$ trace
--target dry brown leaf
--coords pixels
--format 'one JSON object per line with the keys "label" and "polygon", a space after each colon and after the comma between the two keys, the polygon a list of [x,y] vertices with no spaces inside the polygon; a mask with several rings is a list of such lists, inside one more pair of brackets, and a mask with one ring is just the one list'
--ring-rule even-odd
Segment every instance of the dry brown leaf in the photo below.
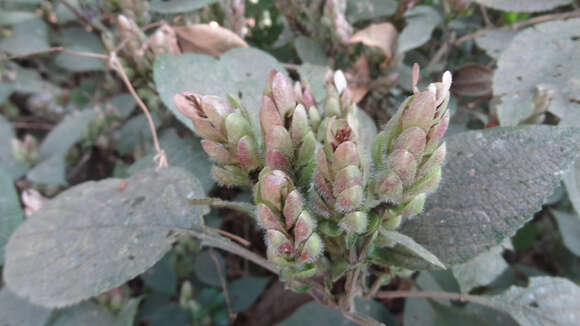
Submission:
{"label": "dry brown leaf", "polygon": [[347,44],[362,43],[368,46],[377,47],[382,50],[387,60],[391,59],[393,52],[393,47],[396,43],[398,34],[396,28],[392,24],[387,22],[388,23],[373,24],[357,32],[346,41]]}
{"label": "dry brown leaf", "polygon": [[484,96],[492,94],[492,81],[493,73],[491,69],[477,63],[468,63],[457,69],[453,74],[453,82],[451,88],[452,93],[459,96]]}
{"label": "dry brown leaf", "polygon": [[214,56],[218,56],[223,53],[232,48],[239,47],[248,47],[247,43],[235,33],[227,29],[220,26],[215,26],[207,24],[195,24],[187,26],[183,26],[173,27],[178,36],[179,44],[183,52],[204,53]]}
{"label": "dry brown leaf", "polygon": [[148,44],[152,52],[156,55],[163,53],[170,53],[176,55],[181,52],[177,41],[177,36],[173,28],[166,24],[162,24],[162,26],[155,31],[148,39]]}
{"label": "dry brown leaf", "polygon": [[370,75],[370,70],[368,62],[365,56],[361,54],[354,64],[346,71],[346,76],[348,80],[348,87],[352,95],[354,103],[357,103],[361,101],[367,93],[369,89]]}

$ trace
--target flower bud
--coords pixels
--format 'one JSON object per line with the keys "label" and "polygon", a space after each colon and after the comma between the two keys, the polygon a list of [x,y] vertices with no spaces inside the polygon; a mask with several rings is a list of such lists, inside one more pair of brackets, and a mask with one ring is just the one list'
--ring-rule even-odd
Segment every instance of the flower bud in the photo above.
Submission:
{"label": "flower bud", "polygon": [[403,131],[394,141],[391,148],[395,151],[398,150],[405,150],[411,153],[416,160],[420,160],[423,154],[425,148],[426,140],[426,133],[421,128],[417,127],[412,127]]}
{"label": "flower bud", "polygon": [[204,150],[212,160],[220,164],[225,165],[235,163],[234,157],[230,153],[224,146],[215,142],[205,139],[201,140],[201,144]]}
{"label": "flower bud", "polygon": [[320,113],[316,107],[314,106],[309,106],[308,109],[308,114],[311,124],[313,131],[314,132],[315,132],[319,129],[321,121],[321,117]]}
{"label": "flower bud", "polygon": [[241,166],[244,171],[252,171],[258,167],[260,163],[258,155],[257,146],[254,140],[251,136],[247,135],[242,137],[239,141],[237,146],[238,160]]}
{"label": "flower bud", "polygon": [[281,72],[276,72],[273,77],[271,87],[273,100],[282,118],[284,118],[288,112],[294,109],[296,105],[296,100],[294,95],[294,91],[290,79]]}
{"label": "flower bud", "polygon": [[436,147],[446,131],[448,127],[449,123],[449,112],[445,112],[441,120],[430,129],[427,135],[428,142],[426,146],[426,152],[429,153],[433,151]]}
{"label": "flower bud", "polygon": [[285,258],[282,253],[277,250],[276,248],[272,247],[268,247],[266,251],[266,253],[268,260],[279,266],[291,266],[294,264],[293,263]]}
{"label": "flower bud", "polygon": [[260,220],[262,227],[267,230],[273,229],[284,233],[284,228],[282,227],[281,222],[279,216],[275,215],[269,207],[263,203],[259,203],[257,206],[258,216]]}
{"label": "flower bud", "polygon": [[408,108],[403,113],[401,117],[401,125],[403,130],[416,126],[422,129],[427,133],[431,127],[436,109],[435,104],[435,95],[427,91],[425,92],[421,92],[415,95]]}
{"label": "flower bud", "polygon": [[278,150],[274,149],[272,149],[267,151],[266,156],[266,166],[272,169],[279,170],[284,170],[286,171],[290,169],[291,165],[290,161],[288,159],[283,153]]}
{"label": "flower bud", "polygon": [[407,216],[409,217],[414,216],[422,212],[426,198],[426,195],[427,194],[423,193],[416,196],[409,202],[404,204],[400,207],[397,207],[396,210],[397,213],[402,216]]}
{"label": "flower bud", "polygon": [[335,172],[345,167],[350,165],[359,166],[360,162],[360,156],[357,147],[355,143],[351,141],[347,141],[340,144],[335,150],[334,155],[332,166],[332,170]]}
{"label": "flower bud", "polygon": [[299,146],[297,154],[296,165],[297,167],[301,167],[306,165],[314,160],[314,156],[316,151],[316,140],[312,132],[308,132],[302,140],[302,142]]}
{"label": "flower bud", "polygon": [[388,215],[384,220],[382,224],[382,227],[387,230],[394,230],[398,228],[401,225],[402,221],[402,216],[400,215],[392,216]]}
{"label": "flower bud", "polygon": [[280,126],[274,126],[269,128],[267,132],[265,141],[266,143],[266,147],[268,151],[274,149],[280,152],[290,160],[293,160],[294,153],[294,149],[290,135],[284,127]]}
{"label": "flower bud", "polygon": [[174,102],[179,111],[186,117],[192,121],[196,132],[200,137],[217,142],[226,142],[226,135],[221,132],[221,128],[214,126],[208,118],[208,117],[203,110],[201,103],[201,97],[195,93],[189,92],[182,92],[174,95]]}
{"label": "flower bud", "polygon": [[356,209],[361,206],[364,198],[363,188],[359,185],[347,189],[342,192],[336,196],[336,200],[335,207],[338,210],[342,212],[348,212]]}
{"label": "flower bud", "polygon": [[344,216],[339,223],[340,227],[348,233],[355,233],[360,234],[365,232],[368,224],[368,216],[365,212],[355,211]]}
{"label": "flower bud", "polygon": [[250,181],[247,175],[239,168],[232,165],[228,165],[223,167],[215,166],[215,164],[212,168],[212,173],[215,179],[220,183],[224,185],[249,185]]}
{"label": "flower bud", "polygon": [[225,120],[225,126],[227,130],[227,140],[230,145],[238,147],[236,146],[242,137],[247,135],[251,135],[251,128],[249,123],[245,117],[239,112],[234,112],[236,113],[229,114]]}
{"label": "flower bud", "polygon": [[415,159],[411,153],[405,150],[395,150],[388,158],[388,165],[391,170],[398,175],[402,182],[405,187],[411,185],[414,181],[417,168],[417,164]]}
{"label": "flower bud", "polygon": [[293,144],[298,144],[310,129],[308,124],[308,120],[305,108],[300,103],[295,109],[292,115],[292,119],[290,127],[290,133],[292,137]]}
{"label": "flower bud", "polygon": [[431,191],[437,187],[441,179],[441,168],[442,167],[438,166],[431,170],[431,172],[421,179],[420,179],[406,190],[404,196],[404,200],[408,200],[413,197],[422,193],[426,193]]}
{"label": "flower bud", "polygon": [[387,203],[391,203],[398,204],[401,202],[403,194],[403,184],[401,180],[397,174],[392,171],[387,171],[385,174],[379,177],[376,189],[376,193],[380,198],[384,198]]}
{"label": "flower bud", "polygon": [[304,209],[303,202],[297,190],[293,190],[293,191],[289,193],[284,204],[283,213],[285,220],[285,226],[287,230],[291,228],[296,222],[300,214]]}
{"label": "flower bud", "polygon": [[313,233],[315,227],[315,223],[313,219],[307,211],[303,210],[296,222],[294,229],[294,236],[295,246],[299,246],[303,242]]}
{"label": "flower bud", "polygon": [[270,229],[266,231],[266,242],[269,247],[273,248],[280,253],[287,256],[292,257],[296,253],[294,248],[291,242],[284,233],[274,229]]}
{"label": "flower bud", "polygon": [[422,178],[430,172],[435,168],[442,165],[446,155],[446,143],[442,143],[424,162],[420,167],[417,174],[417,178]]}
{"label": "flower bud", "polygon": [[299,256],[297,260],[298,263],[308,263],[313,262],[322,254],[323,246],[322,240],[317,233],[313,233],[304,244]]}
{"label": "flower bud", "polygon": [[260,181],[260,193],[262,201],[263,201],[279,211],[282,211],[282,202],[293,189],[293,184],[289,177],[283,172],[279,170],[273,170],[268,173],[264,175]]}
{"label": "flower bud", "polygon": [[333,192],[335,196],[336,196],[345,190],[354,186],[361,185],[363,184],[363,178],[361,170],[357,166],[353,165],[349,165],[344,168],[338,171],[335,176],[333,186]]}

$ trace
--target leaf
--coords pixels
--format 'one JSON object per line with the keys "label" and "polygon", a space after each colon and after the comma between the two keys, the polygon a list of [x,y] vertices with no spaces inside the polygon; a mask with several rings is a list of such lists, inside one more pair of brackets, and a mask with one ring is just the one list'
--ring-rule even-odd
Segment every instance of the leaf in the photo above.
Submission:
{"label": "leaf", "polygon": [[191,324],[192,315],[190,311],[184,309],[176,304],[167,304],[155,310],[152,313],[148,314],[146,319],[147,325],[156,326],[164,326],[168,325],[183,326]]}
{"label": "leaf", "polygon": [[228,287],[228,292],[231,303],[231,308],[234,313],[239,313],[249,308],[263,292],[270,279],[265,277],[242,277],[232,282]]}
{"label": "leaf", "polygon": [[564,245],[573,253],[578,256],[580,256],[580,217],[576,214],[560,210],[552,209],[550,211],[555,218],[558,224],[559,229],[563,239]]}
{"label": "leaf", "polygon": [[510,44],[512,40],[517,33],[516,31],[508,29],[487,29],[479,31],[479,36],[475,37],[475,42],[477,46],[484,50],[487,54],[489,56],[495,59],[499,59],[500,56],[503,52]]}
{"label": "leaf", "polygon": [[568,196],[576,212],[576,213],[580,214],[580,159],[576,160],[575,164],[564,174],[563,178],[564,184],[568,193]]}
{"label": "leaf", "polygon": [[397,39],[397,30],[391,23],[385,22],[387,23],[372,24],[363,29],[358,31],[349,38],[345,43],[349,44],[358,43],[362,43],[367,46],[372,47],[377,47],[381,49],[387,60],[391,59],[393,55],[393,47],[395,46]]}
{"label": "leaf", "polygon": [[509,267],[502,255],[504,247],[500,245],[483,252],[466,262],[452,267],[452,271],[460,287],[462,293],[467,293],[476,287],[488,285],[502,274]]}
{"label": "leaf", "polygon": [[135,318],[138,311],[139,306],[143,298],[144,297],[139,297],[135,298],[130,298],[128,301],[118,313],[118,318],[121,326],[133,326],[136,318]]}
{"label": "leaf", "polygon": [[[210,254],[210,250],[205,250],[196,257],[194,265],[195,267],[194,271],[197,278],[202,282],[209,285],[217,287],[221,287],[220,274],[224,277],[225,273],[225,264],[222,257],[220,253],[214,250]],[[219,268],[219,272],[213,257],[214,256],[218,263]]]}
{"label": "leaf", "polygon": [[506,11],[527,12],[535,12],[548,11],[557,7],[569,4],[573,2],[573,0],[506,0],[474,0],[481,4],[494,9]]}
{"label": "leaf", "polygon": [[[61,31],[61,40],[60,44],[70,50],[81,52],[87,52],[103,54],[105,50],[100,39],[93,33],[88,32],[79,27],[70,27]],[[94,71],[103,70],[106,68],[103,60],[96,58],[88,57],[62,52],[61,52],[55,57],[54,62],[60,67],[73,72]]]}
{"label": "leaf", "polygon": [[580,130],[575,128],[562,128],[546,126],[529,126],[516,128],[496,128],[463,133],[450,137],[447,141],[447,160],[442,173],[443,177],[437,191],[429,196],[426,202],[424,212],[418,216],[405,222],[400,231],[416,241],[434,254],[446,265],[452,265],[464,262],[481,252],[502,242],[504,238],[511,236],[531,218],[532,214],[540,209],[542,204],[555,188],[559,185],[562,172],[570,166],[577,155],[580,144]]}
{"label": "leaf", "polygon": [[0,311],[0,325],[5,326],[44,326],[50,318],[52,311],[49,309],[34,305],[16,295],[5,287],[0,290]]}
{"label": "leaf", "polygon": [[167,294],[171,296],[176,294],[177,286],[177,276],[174,270],[170,253],[168,253],[159,261],[152,267],[144,273],[141,277],[146,285],[151,288],[155,291],[160,292]]}
{"label": "leaf", "polygon": [[308,63],[304,63],[298,67],[298,72],[302,81],[306,81],[310,87],[311,90],[317,102],[321,102],[325,97],[326,95],[324,87],[324,83],[325,77],[330,68],[324,66],[316,65]]}
{"label": "leaf", "polygon": [[[18,227],[6,246],[6,263],[3,272],[6,283],[15,293],[35,303],[49,307],[61,307],[73,304],[115,287],[143,272],[156,263],[169,250],[180,230],[202,229],[202,216],[209,210],[205,207],[190,206],[185,197],[189,192],[202,194],[202,188],[198,180],[183,169],[171,167],[158,170],[144,170],[125,180],[109,179],[96,182],[87,182],[70,188],[44,204],[42,208]],[[119,187],[123,181],[124,188]]]}
{"label": "leaf", "polygon": [[495,109],[499,122],[501,126],[516,126],[532,116],[535,113],[533,99],[527,94],[522,95],[519,91],[518,93],[511,93],[498,98],[494,98]]}
{"label": "leaf", "polygon": [[90,302],[87,302],[59,311],[55,320],[49,326],[80,326],[78,325],[87,326],[123,326],[120,322],[114,318],[111,314],[95,304]]}
{"label": "leaf", "polygon": [[153,0],[149,2],[149,10],[159,13],[168,14],[172,14],[189,12],[197,10],[202,8],[208,5],[218,2],[218,0]]}
{"label": "leaf", "polygon": [[[381,230],[382,235],[396,243],[392,248],[377,248],[381,259],[389,263],[389,264],[410,269],[419,269],[427,263],[432,268],[440,268],[445,269],[445,265],[434,255],[411,238],[398,232],[393,231]],[[421,260],[422,264],[415,265],[416,260]]]}
{"label": "leaf", "polygon": [[580,287],[567,279],[556,277],[534,277],[530,279],[529,286],[525,288],[514,286],[510,287],[507,291],[499,295],[486,297],[494,308],[506,312],[518,322],[521,326],[577,326],[580,319]]}
{"label": "leaf", "polygon": [[300,59],[304,63],[310,63],[315,65],[326,66],[328,65],[328,59],[325,51],[320,42],[308,37],[300,35],[294,41],[294,45],[297,53]]}
{"label": "leaf", "polygon": [[11,25],[20,23],[39,17],[35,13],[31,12],[23,11],[10,11],[3,9],[0,13],[0,25]]}
{"label": "leaf", "polygon": [[[324,306],[314,301],[303,305],[287,318],[276,325],[279,326],[312,325],[323,326],[356,326],[357,324],[348,320],[344,317],[339,309]],[[396,325],[394,318],[383,304],[377,302],[372,300],[363,300],[357,297],[354,301],[358,311],[372,317],[377,320],[387,325]]]}
{"label": "leaf", "polygon": [[399,35],[397,51],[403,53],[420,46],[427,42],[431,38],[431,34],[437,25],[441,23],[442,19],[438,12],[432,7],[424,5],[419,5],[407,10],[404,15],[408,24]]}
{"label": "leaf", "polygon": [[137,104],[134,98],[130,94],[126,93],[122,93],[115,96],[109,99],[106,106],[110,106],[114,108],[118,114],[119,118],[125,119],[129,117]]}
{"label": "leaf", "polygon": [[397,2],[393,0],[369,0],[365,1],[355,0],[347,1],[347,17],[348,21],[352,24],[362,20],[368,20],[384,16],[389,16],[394,15],[396,11],[398,6]]}
{"label": "leaf", "polygon": [[[196,176],[201,183],[204,191],[203,195],[211,190],[215,183],[211,173],[211,164],[206,153],[203,150],[198,137],[192,137],[180,138],[172,128],[164,132],[159,139],[160,147],[164,150],[170,165],[183,168]],[[152,153],[143,157],[134,163],[128,170],[129,174],[133,174],[144,169],[156,167],[153,159],[156,154]],[[192,193],[194,196],[197,193]],[[199,196],[203,194],[197,194]]]}
{"label": "leaf", "polygon": [[[498,67],[494,74],[493,83],[493,94],[497,97],[504,97],[511,94],[518,94],[523,102],[532,102],[536,89],[552,91],[553,95],[548,110],[564,120],[569,116],[580,110],[580,88],[577,84],[577,77],[580,73],[580,66],[574,60],[580,52],[580,43],[577,39],[580,28],[580,18],[563,21],[554,21],[536,25],[517,34],[511,43],[498,60]],[[505,109],[515,109],[518,107],[506,107]]]}
{"label": "leaf", "polygon": [[[126,154],[132,152],[137,145],[146,143],[152,140],[152,136],[147,117],[143,113],[128,120],[120,129],[119,144],[119,152],[122,154]],[[155,126],[157,128],[160,124],[159,120],[155,114],[152,114],[151,116]]]}
{"label": "leaf", "polygon": [[352,95],[352,101],[355,103],[359,103],[365,96],[367,94],[371,78],[370,77],[370,68],[368,62],[365,55],[361,54],[357,60],[348,68],[346,72],[346,76],[348,81],[348,88]]}
{"label": "leaf", "polygon": [[78,112],[74,112],[65,117],[57,126],[53,128],[43,141],[39,149],[39,159],[42,160],[46,159],[54,155],[64,155],[72,145],[76,143],[84,134],[89,125],[89,123],[95,119],[95,111],[88,109]]}
{"label": "leaf", "polygon": [[66,161],[63,154],[59,155],[58,154],[52,156],[37,164],[27,173],[26,178],[30,181],[36,184],[45,185],[63,185],[63,186],[68,184],[65,172],[66,168]]}
{"label": "leaf", "polygon": [[4,264],[4,247],[9,237],[16,228],[23,220],[23,215],[18,196],[13,184],[12,178],[1,169],[0,170],[0,265]]}
{"label": "leaf", "polygon": [[463,96],[484,96],[491,95],[492,89],[492,79],[493,75],[492,70],[487,67],[477,63],[467,63],[456,70],[453,74],[453,81],[451,90],[454,95]]}
{"label": "leaf", "polygon": [[12,32],[10,36],[2,38],[0,41],[0,48],[6,52],[14,55],[27,53],[46,49],[50,47],[47,40],[48,36],[47,27],[42,18],[38,17],[36,18],[25,21],[12,26]]}
{"label": "leaf", "polygon": [[173,103],[173,95],[178,92],[185,91],[191,91],[201,94],[211,94],[224,97],[228,92],[234,96],[241,96],[241,100],[251,113],[256,121],[258,121],[258,114],[261,103],[262,90],[265,84],[267,75],[272,68],[286,73],[285,69],[270,55],[260,50],[252,48],[235,48],[223,54],[219,60],[207,55],[197,54],[183,54],[179,56],[167,55],[159,55],[156,59],[154,66],[154,78],[157,89],[163,102],[180,121],[193,130],[192,122],[181,114]]}
{"label": "leaf", "polygon": [[17,179],[27,171],[28,167],[28,163],[17,159],[13,154],[12,141],[16,136],[10,122],[0,115],[0,165],[2,170],[13,180]]}
{"label": "leaf", "polygon": [[193,25],[181,26],[177,26],[173,27],[178,37],[180,47],[183,52],[198,53],[202,53],[214,56],[218,56],[233,48],[240,47],[248,47],[248,45],[240,36],[226,28],[219,26],[214,26],[207,24],[191,24]]}

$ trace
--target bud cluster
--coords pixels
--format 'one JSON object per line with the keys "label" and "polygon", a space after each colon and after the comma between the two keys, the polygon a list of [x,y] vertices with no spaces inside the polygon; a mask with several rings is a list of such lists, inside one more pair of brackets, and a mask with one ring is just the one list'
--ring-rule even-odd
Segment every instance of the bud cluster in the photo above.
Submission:
{"label": "bud cluster", "polygon": [[[262,98],[262,103],[259,114],[261,127],[265,142],[265,165],[271,169],[282,170],[297,176],[298,184],[302,186],[310,183],[310,176],[314,166],[314,156],[316,145],[316,140],[310,123],[319,124],[320,116],[314,102],[312,94],[308,91],[303,91],[300,83],[293,88],[290,79],[280,72],[273,70],[269,74]],[[297,98],[302,102],[298,103]]]}
{"label": "bud cluster", "polygon": [[353,101],[353,97],[351,92],[348,88],[346,79],[342,71],[339,70],[333,73],[329,72],[326,77],[325,82],[326,99],[325,100],[325,118],[322,122],[317,137],[320,141],[324,140],[326,130],[327,130],[328,123],[332,117],[336,117],[348,120],[349,123],[353,128],[356,131],[358,127],[358,122],[356,118],[356,105]]}
{"label": "bud cluster", "polygon": [[398,227],[402,217],[416,215],[421,212],[428,192],[436,188],[441,178],[441,166],[446,154],[445,143],[438,145],[449,124],[449,114],[447,107],[449,100],[449,90],[451,83],[451,74],[447,71],[443,76],[443,82],[430,84],[425,91],[419,92],[416,87],[418,75],[418,67],[414,66],[414,94],[404,101],[396,113],[379,134],[373,146],[373,160],[378,177],[373,185],[375,195],[381,200],[390,205],[386,210],[384,226],[392,229]]}
{"label": "bud cluster", "polygon": [[323,251],[323,244],[319,235],[315,232],[316,222],[307,209],[302,197],[287,174],[280,170],[272,170],[266,167],[260,175],[256,193],[257,208],[259,220],[266,233],[267,255],[270,260],[280,266],[290,268],[300,273],[292,273],[296,277],[308,277],[313,275],[316,271],[315,267],[307,265],[316,261]]}
{"label": "bud cluster", "polygon": [[311,193],[312,202],[321,216],[338,221],[341,228],[348,233],[362,233],[366,230],[368,217],[366,213],[359,209],[364,203],[364,181],[360,153],[357,145],[355,132],[346,119],[339,119],[332,117],[328,123],[323,147],[319,148],[317,155],[317,166],[314,173],[313,186]]}
{"label": "bud cluster", "polygon": [[219,97],[211,95],[202,96],[191,92],[182,92],[174,95],[174,102],[181,113],[192,121],[195,131],[200,137],[204,138],[201,143],[204,149],[211,159],[220,165],[213,165],[212,171],[216,179],[224,185],[250,185],[249,174],[260,167],[261,163],[258,148],[258,144],[252,128],[251,120],[247,111],[241,107],[235,99],[231,98],[229,102]]}

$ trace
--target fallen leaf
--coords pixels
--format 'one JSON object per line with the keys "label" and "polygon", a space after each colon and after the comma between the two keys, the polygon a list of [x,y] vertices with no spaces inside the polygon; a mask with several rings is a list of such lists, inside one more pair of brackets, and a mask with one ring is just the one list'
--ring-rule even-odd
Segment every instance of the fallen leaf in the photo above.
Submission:
{"label": "fallen leaf", "polygon": [[477,63],[467,63],[456,70],[453,74],[453,81],[451,90],[454,95],[461,96],[482,96],[491,95],[492,91],[492,83],[493,73],[491,69]]}
{"label": "fallen leaf", "polygon": [[357,103],[361,101],[367,93],[369,89],[370,75],[370,71],[368,62],[365,56],[361,54],[354,64],[346,71],[346,76],[348,80],[348,87],[353,97],[353,101]]}
{"label": "fallen leaf", "polygon": [[347,44],[362,43],[365,45],[380,48],[384,53],[387,60],[391,58],[393,53],[392,49],[396,42],[398,34],[396,28],[392,24],[387,22],[388,23],[373,24],[357,32],[346,41]]}
{"label": "fallen leaf", "polygon": [[181,52],[179,48],[177,37],[176,33],[172,27],[166,24],[162,24],[149,38],[147,42],[152,52],[156,55],[163,53],[168,53],[172,54],[177,55]]}
{"label": "fallen leaf", "polygon": [[227,29],[220,26],[214,26],[207,24],[192,24],[194,25],[173,27],[178,37],[179,44],[183,52],[200,53],[208,54],[214,56],[218,56],[232,48],[241,47],[248,47],[248,44],[235,33]]}

